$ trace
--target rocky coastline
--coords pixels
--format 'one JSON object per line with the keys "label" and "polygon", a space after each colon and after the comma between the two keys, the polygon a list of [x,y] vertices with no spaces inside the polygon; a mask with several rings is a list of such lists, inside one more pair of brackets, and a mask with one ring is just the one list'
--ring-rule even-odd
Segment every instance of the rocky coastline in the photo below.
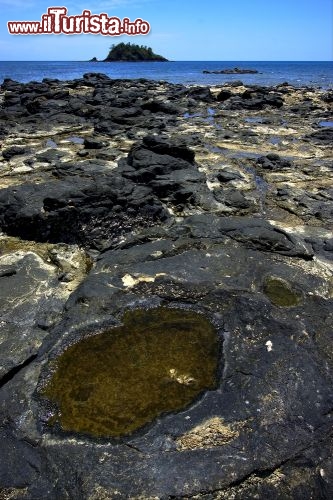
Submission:
{"label": "rocky coastline", "polygon": [[[214,87],[186,86],[148,80],[116,80],[99,73],[88,73],[78,80],[64,81],[50,79],[22,84],[6,78],[0,89],[0,326],[1,337],[0,392],[0,498],[25,500],[48,499],[200,499],[333,498],[333,343],[333,246],[332,91],[308,87],[295,88],[286,83],[273,87],[249,86],[237,81]],[[48,425],[49,409],[40,393],[49,365],[66,347],[105,328],[121,325],[126,311],[162,307],[196,313],[212,322],[221,340],[218,383],[181,411],[165,413],[131,434],[120,437],[94,437]],[[187,384],[186,380],[170,370],[174,383]]]}

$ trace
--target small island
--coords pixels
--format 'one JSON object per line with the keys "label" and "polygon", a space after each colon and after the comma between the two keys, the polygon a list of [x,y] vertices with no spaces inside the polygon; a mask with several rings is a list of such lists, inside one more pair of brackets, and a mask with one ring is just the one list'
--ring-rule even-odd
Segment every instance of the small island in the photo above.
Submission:
{"label": "small island", "polygon": [[109,53],[104,62],[115,62],[119,61],[130,62],[154,61],[165,62],[169,60],[160,55],[154,53],[151,47],[144,46],[140,46],[135,44],[127,43],[122,42],[116,45],[112,45],[110,49]]}

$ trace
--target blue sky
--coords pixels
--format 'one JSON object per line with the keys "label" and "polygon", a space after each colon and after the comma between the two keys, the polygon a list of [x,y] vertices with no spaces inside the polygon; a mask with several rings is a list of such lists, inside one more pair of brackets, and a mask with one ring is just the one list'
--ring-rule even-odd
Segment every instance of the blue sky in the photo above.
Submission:
{"label": "blue sky", "polygon": [[[279,60],[333,60],[333,0],[280,0],[276,2],[265,0],[207,0],[203,1],[187,0],[63,0],[63,2],[38,0],[0,0],[0,60],[86,60],[95,56],[100,59],[106,57],[110,45],[120,41],[137,43],[151,46],[155,52],[159,53],[172,60],[218,60],[222,61]],[[63,35],[19,36],[8,35],[6,22],[10,20],[39,20],[49,6],[67,6],[70,15],[78,15],[86,8],[97,14],[105,11],[109,16],[128,17],[132,20],[140,17],[151,24],[151,31],[148,36],[126,37],[104,37],[100,35],[81,35],[67,36]]]}

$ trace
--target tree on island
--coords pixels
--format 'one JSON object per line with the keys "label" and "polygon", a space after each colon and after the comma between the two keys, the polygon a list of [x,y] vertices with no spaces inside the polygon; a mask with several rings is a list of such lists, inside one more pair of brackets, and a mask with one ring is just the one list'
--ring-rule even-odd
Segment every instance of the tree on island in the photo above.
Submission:
{"label": "tree on island", "polygon": [[132,62],[147,61],[167,61],[167,59],[160,55],[154,53],[152,48],[145,46],[141,46],[134,44],[120,42],[122,43],[112,45],[109,52],[107,58],[103,61],[107,62],[118,61],[128,61]]}

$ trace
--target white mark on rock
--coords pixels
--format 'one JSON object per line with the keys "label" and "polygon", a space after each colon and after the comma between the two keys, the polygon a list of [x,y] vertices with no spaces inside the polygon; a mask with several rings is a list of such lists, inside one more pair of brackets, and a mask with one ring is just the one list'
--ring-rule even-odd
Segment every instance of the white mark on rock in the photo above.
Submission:
{"label": "white mark on rock", "polygon": [[152,253],[151,256],[154,257],[158,258],[159,257],[163,255],[163,252],[161,251],[156,251]]}
{"label": "white mark on rock", "polygon": [[273,349],[273,344],[270,340],[268,341],[267,341],[265,345],[266,345],[268,353],[269,351],[270,353]]}
{"label": "white mark on rock", "polygon": [[132,275],[128,274],[124,275],[122,278],[123,286],[127,288],[131,288],[135,286],[137,284],[141,282],[154,282],[156,278],[167,275],[165,274],[167,273],[159,273],[154,276],[141,275],[137,277],[133,277]]}

